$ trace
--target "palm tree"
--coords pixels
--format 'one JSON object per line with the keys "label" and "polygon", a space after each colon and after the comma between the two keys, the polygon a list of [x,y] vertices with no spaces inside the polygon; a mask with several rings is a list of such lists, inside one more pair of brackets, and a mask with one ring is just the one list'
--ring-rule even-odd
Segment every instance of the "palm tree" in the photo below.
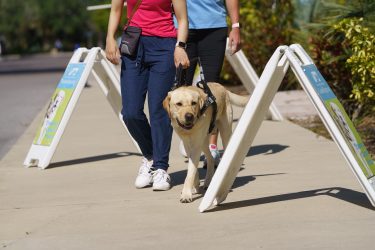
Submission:
{"label": "palm tree", "polygon": [[366,26],[374,28],[375,22],[375,4],[374,0],[317,0],[312,13],[310,22],[326,22],[339,21],[345,18],[352,18],[356,17],[359,18],[363,18]]}

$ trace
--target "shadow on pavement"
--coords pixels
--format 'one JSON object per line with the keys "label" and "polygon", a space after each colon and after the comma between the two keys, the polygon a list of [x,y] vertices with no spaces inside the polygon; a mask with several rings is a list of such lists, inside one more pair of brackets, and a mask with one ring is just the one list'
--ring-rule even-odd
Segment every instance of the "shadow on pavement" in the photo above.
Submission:
{"label": "shadow on pavement", "polygon": [[[274,173],[272,174],[255,175],[247,176],[242,176],[236,177],[236,178],[231,188],[232,189],[234,189],[239,187],[244,186],[250,182],[256,180],[257,177],[271,176],[276,175],[281,175],[286,173]],[[232,191],[231,189],[230,192]]]}
{"label": "shadow on pavement", "polygon": [[[242,176],[237,176],[231,188],[230,192],[234,189],[244,186],[253,181],[258,177],[286,174],[284,173],[275,173],[271,174],[258,175]],[[187,170],[180,170],[182,171],[173,172],[169,173],[170,177],[171,177],[173,186],[175,186],[182,185],[184,182],[187,174]],[[202,168],[199,168],[198,170],[200,181],[201,179],[201,185],[204,180],[206,172],[206,170]],[[241,167],[240,171],[243,169]]]}
{"label": "shadow on pavement", "polygon": [[372,206],[365,194],[360,192],[349,189],[337,187],[331,187],[333,188],[328,188],[312,190],[305,191],[278,195],[265,197],[254,199],[232,202],[224,203],[206,212],[221,211],[240,208],[266,204],[291,200],[315,197],[316,196],[325,195],[345,201],[371,210],[375,210]]}
{"label": "shadow on pavement", "polygon": [[50,169],[60,167],[64,167],[78,164],[94,162],[118,158],[123,157],[132,156],[134,155],[141,156],[141,154],[132,152],[117,152],[119,153],[114,153],[101,155],[88,157],[70,160],[57,162],[51,163],[47,169]]}
{"label": "shadow on pavement", "polygon": [[248,157],[260,154],[264,154],[268,155],[269,154],[273,154],[278,153],[284,150],[289,147],[288,145],[272,144],[265,144],[263,145],[251,146],[246,156]]}
{"label": "shadow on pavement", "polygon": [[[279,153],[290,146],[285,145],[275,144],[266,144],[264,145],[260,145],[251,147],[247,153],[247,157],[256,155],[261,154],[272,154]],[[269,174],[253,176],[245,176],[237,177],[234,182],[232,189],[234,189],[243,186],[256,179],[256,177],[263,176],[273,175],[286,174],[284,173],[276,173],[274,174]],[[182,185],[183,184],[187,174],[187,170],[180,170],[182,171],[173,172],[169,173],[172,180],[174,186]],[[206,170],[200,167],[198,169],[200,180],[202,180],[205,178]],[[203,154],[200,158],[200,161],[203,161],[204,157]],[[220,153],[222,156],[224,152],[221,149]],[[188,160],[184,161],[187,165]],[[244,169],[241,167],[240,171]]]}
{"label": "shadow on pavement", "polygon": [[[275,154],[280,152],[284,150],[289,147],[288,145],[272,144],[265,144],[263,145],[251,146],[247,154],[246,153],[246,157],[252,156],[260,154],[264,154],[266,155],[271,154]],[[205,158],[203,154],[202,154],[200,158],[200,161],[204,161]],[[220,150],[221,157],[224,153],[224,150]],[[189,161],[187,160],[184,162],[186,163]]]}

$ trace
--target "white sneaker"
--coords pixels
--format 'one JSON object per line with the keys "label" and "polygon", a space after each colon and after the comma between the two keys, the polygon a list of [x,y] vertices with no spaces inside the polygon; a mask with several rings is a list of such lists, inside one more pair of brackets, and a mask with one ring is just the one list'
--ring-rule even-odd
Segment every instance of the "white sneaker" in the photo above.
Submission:
{"label": "white sneaker", "polygon": [[[210,152],[212,156],[214,159],[214,163],[215,169],[219,164],[221,159],[219,150],[218,149],[216,145],[214,144],[210,144],[209,146]],[[203,168],[207,168],[207,160],[208,159],[204,158],[204,163]]]}
{"label": "white sneaker", "polygon": [[153,190],[156,191],[165,191],[170,189],[171,187],[171,183],[170,185],[171,180],[170,177],[166,171],[162,169],[158,169],[152,172],[153,179]]}
{"label": "white sneaker", "polygon": [[137,188],[143,188],[151,185],[152,183],[152,168],[153,160],[149,161],[145,158],[143,158],[142,161],[142,163],[139,169],[138,176],[136,177],[135,186]]}

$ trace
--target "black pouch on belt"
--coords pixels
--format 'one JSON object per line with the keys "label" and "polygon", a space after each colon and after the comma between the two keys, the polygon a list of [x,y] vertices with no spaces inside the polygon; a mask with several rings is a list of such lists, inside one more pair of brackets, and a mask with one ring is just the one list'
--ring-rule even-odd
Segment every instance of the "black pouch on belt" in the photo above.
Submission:
{"label": "black pouch on belt", "polygon": [[139,41],[139,40],[142,30],[141,28],[133,26],[127,26],[124,30],[122,36],[120,46],[120,51],[122,55],[135,56],[137,52]]}

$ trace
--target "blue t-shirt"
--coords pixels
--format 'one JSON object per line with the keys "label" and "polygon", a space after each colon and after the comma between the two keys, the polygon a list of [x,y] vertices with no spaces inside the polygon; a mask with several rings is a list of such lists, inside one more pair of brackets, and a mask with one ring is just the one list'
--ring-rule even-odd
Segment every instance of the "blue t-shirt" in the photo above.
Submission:
{"label": "blue t-shirt", "polygon": [[187,4],[187,8],[189,24],[189,29],[199,29],[214,28],[218,28],[227,27],[226,18],[227,14],[225,5],[224,0],[186,0]]}

